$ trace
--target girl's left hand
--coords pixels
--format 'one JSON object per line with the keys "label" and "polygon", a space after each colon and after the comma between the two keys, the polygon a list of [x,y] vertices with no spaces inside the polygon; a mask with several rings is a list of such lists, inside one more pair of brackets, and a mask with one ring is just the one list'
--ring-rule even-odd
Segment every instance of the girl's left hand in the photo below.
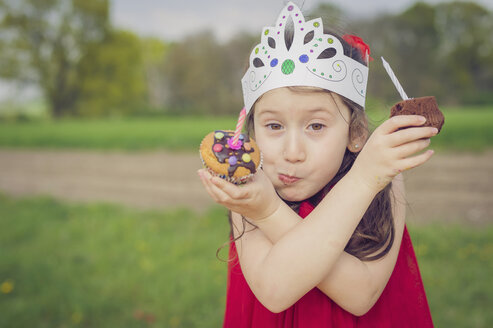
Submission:
{"label": "girl's left hand", "polygon": [[271,215],[279,208],[281,201],[274,188],[271,182],[261,169],[257,171],[251,180],[245,184],[237,186],[218,177],[214,177],[206,169],[199,169],[198,174],[206,190],[215,202],[224,206],[229,209],[255,221],[261,220]]}

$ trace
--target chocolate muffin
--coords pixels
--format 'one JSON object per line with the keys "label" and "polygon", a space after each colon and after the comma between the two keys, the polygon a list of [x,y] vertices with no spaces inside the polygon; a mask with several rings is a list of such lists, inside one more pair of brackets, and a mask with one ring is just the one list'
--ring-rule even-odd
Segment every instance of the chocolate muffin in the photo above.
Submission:
{"label": "chocolate muffin", "polygon": [[426,117],[427,121],[423,126],[437,127],[439,133],[444,123],[444,117],[443,113],[439,109],[435,97],[431,96],[427,96],[429,97],[414,98],[402,101],[397,103],[391,108],[391,112],[390,117],[398,115],[420,115]]}

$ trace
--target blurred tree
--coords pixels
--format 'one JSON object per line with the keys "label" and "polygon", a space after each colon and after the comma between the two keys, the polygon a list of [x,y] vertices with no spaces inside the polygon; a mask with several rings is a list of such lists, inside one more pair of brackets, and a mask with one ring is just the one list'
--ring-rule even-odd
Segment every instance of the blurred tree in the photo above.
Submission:
{"label": "blurred tree", "polygon": [[243,34],[224,44],[219,44],[209,30],[185,38],[182,42],[171,45],[164,65],[169,93],[169,105],[175,113],[217,114],[237,113],[242,105],[242,97],[240,80],[244,73],[249,54],[253,46],[253,40],[250,36]]}
{"label": "blurred tree", "polygon": [[340,34],[343,34],[343,32],[348,32],[347,29],[348,20],[344,11],[336,5],[327,3],[319,3],[317,7],[310,11],[307,16],[307,20],[310,19],[321,17],[325,25],[329,26],[331,30]]}
{"label": "blurred tree", "polygon": [[435,23],[440,40],[437,56],[438,76],[445,81],[453,81],[453,84],[446,83],[448,90],[462,102],[473,103],[493,103],[493,14],[476,3],[470,2],[452,2],[437,5]]}
{"label": "blurred tree", "polygon": [[218,81],[217,77],[221,68],[221,62],[220,57],[222,54],[211,31],[203,31],[205,32],[188,37],[179,43],[172,45],[170,52],[165,64],[165,70],[169,85],[170,91],[170,105],[174,111],[200,112],[204,113],[212,109],[220,107],[219,90],[222,86],[218,85],[223,81]]}
{"label": "blurred tree", "polygon": [[[370,44],[374,58],[385,57],[394,69],[408,95],[412,97],[435,95],[443,103],[493,103],[493,55],[493,14],[479,5],[471,2],[448,2],[434,5],[418,2],[399,15],[385,15],[367,21],[355,22],[358,32]],[[369,94],[384,98],[388,101],[395,101],[398,95],[379,60],[370,66]]]}
{"label": "blurred tree", "polygon": [[144,65],[148,95],[148,103],[151,108],[155,110],[163,109],[167,104],[169,96],[169,90],[165,76],[164,65],[169,48],[168,44],[156,38],[147,38],[142,40],[143,63]]}
{"label": "blurred tree", "polygon": [[0,76],[7,78],[34,84],[39,86],[51,107],[53,116],[57,117],[73,113],[80,92],[78,83],[77,66],[80,59],[86,52],[89,46],[104,39],[108,31],[108,13],[109,9],[108,0],[22,0],[16,1],[0,0],[0,47],[1,51],[0,60]]}
{"label": "blurred tree", "polygon": [[78,90],[79,94],[78,100],[75,105],[76,114],[80,116],[104,116],[125,115],[145,107],[147,102],[147,89],[144,66],[144,59],[142,55],[142,44],[138,37],[131,32],[119,31],[109,31],[103,40],[88,44],[85,54],[77,65]]}
{"label": "blurred tree", "polygon": [[436,9],[432,6],[422,2],[418,2],[398,16],[394,20],[394,28],[387,32],[394,41],[395,48],[395,52],[399,59],[396,63],[401,76],[405,76],[405,88],[410,97],[415,97],[428,94],[433,87],[434,78],[437,71],[435,63],[439,41],[438,34],[435,25],[435,17]]}

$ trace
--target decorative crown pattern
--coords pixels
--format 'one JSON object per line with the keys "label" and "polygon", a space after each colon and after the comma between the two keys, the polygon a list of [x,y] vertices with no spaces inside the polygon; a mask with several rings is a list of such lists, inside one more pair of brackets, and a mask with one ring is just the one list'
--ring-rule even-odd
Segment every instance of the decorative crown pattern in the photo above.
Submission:
{"label": "decorative crown pattern", "polygon": [[[255,47],[250,56],[250,66],[241,81],[246,109],[249,111],[257,99],[265,93],[273,89],[289,86],[308,86],[319,87],[336,93],[364,107],[368,77],[368,67],[345,55],[341,41],[337,37],[323,32],[323,23],[321,18],[306,21],[300,9],[293,3],[289,2],[280,13],[275,26],[264,27],[261,37],[261,42]],[[293,39],[290,45],[285,41],[285,29],[290,18],[294,24]]]}

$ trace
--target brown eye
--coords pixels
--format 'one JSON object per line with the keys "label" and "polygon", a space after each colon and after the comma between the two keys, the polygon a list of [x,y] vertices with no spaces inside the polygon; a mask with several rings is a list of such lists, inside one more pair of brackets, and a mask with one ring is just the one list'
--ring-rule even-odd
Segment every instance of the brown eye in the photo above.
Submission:
{"label": "brown eye", "polygon": [[324,125],[319,123],[314,123],[310,125],[310,129],[317,131],[319,131],[323,129]]}
{"label": "brown eye", "polygon": [[282,126],[279,124],[271,123],[273,124],[268,124],[267,127],[272,130],[281,130]]}

